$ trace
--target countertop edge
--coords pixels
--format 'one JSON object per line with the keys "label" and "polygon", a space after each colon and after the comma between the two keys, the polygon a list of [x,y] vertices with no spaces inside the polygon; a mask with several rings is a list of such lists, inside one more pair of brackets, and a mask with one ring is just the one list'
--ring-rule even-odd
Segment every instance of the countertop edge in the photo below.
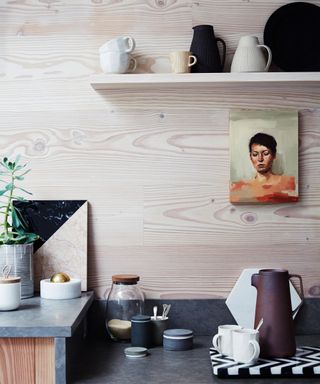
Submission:
{"label": "countertop edge", "polygon": [[[67,338],[72,336],[79,325],[86,315],[94,299],[94,292],[91,291],[87,292],[82,292],[81,298],[85,297],[87,300],[79,312],[72,323],[65,325],[56,325],[49,326],[43,325],[37,326],[33,324],[20,326],[13,325],[13,326],[0,326],[0,338]],[[71,300],[77,300],[76,298]]]}

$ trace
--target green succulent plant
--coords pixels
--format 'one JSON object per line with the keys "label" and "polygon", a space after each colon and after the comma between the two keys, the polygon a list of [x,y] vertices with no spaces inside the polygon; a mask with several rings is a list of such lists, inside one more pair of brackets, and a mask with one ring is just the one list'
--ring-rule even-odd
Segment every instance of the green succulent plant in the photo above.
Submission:
{"label": "green succulent plant", "polygon": [[29,195],[33,195],[16,184],[23,180],[26,174],[30,172],[30,169],[26,169],[27,164],[20,164],[20,155],[18,155],[14,161],[10,161],[6,156],[0,163],[0,183],[4,183],[0,188],[0,214],[3,218],[0,225],[0,245],[9,244],[28,244],[33,242],[39,238],[37,234],[26,232],[27,224],[21,213],[20,209],[19,209],[13,205],[13,200],[25,201],[26,199],[19,194],[22,192]]}

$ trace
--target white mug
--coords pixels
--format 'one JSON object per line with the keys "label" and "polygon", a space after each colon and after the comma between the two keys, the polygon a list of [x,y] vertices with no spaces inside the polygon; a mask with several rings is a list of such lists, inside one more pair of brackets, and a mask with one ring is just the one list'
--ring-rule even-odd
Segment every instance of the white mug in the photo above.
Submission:
{"label": "white mug", "polygon": [[232,352],[233,344],[232,340],[233,338],[233,331],[236,330],[241,330],[242,328],[241,326],[235,325],[220,325],[218,328],[218,334],[216,334],[213,338],[212,343],[214,347],[218,350],[218,352],[224,355],[231,357],[233,356],[233,350]]}
{"label": "white mug", "polygon": [[137,61],[130,54],[118,52],[105,52],[100,55],[100,64],[102,69],[104,73],[116,73],[120,74],[128,72],[132,72],[136,69],[137,65]]}
{"label": "white mug", "polygon": [[100,54],[106,52],[120,52],[129,53],[133,51],[135,47],[135,41],[132,37],[128,36],[120,36],[109,41],[102,45],[99,49]]}
{"label": "white mug", "polygon": [[233,348],[232,349],[233,353],[232,357],[236,362],[241,363],[251,364],[255,363],[258,359],[260,353],[259,338],[259,331],[252,329],[241,329],[239,330],[233,330],[232,340],[233,344]]}

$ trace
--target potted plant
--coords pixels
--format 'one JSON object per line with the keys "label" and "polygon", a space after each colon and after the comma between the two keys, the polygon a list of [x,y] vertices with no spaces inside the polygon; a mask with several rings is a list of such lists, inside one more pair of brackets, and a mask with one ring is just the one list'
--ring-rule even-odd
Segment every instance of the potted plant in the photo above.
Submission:
{"label": "potted plant", "polygon": [[18,155],[14,161],[10,161],[6,156],[0,163],[0,183],[4,184],[0,188],[0,215],[2,218],[0,225],[0,267],[2,271],[5,267],[10,269],[10,274],[14,276],[21,276],[21,297],[25,298],[33,296],[34,291],[33,276],[33,242],[40,237],[33,233],[27,232],[27,224],[20,211],[14,204],[14,200],[25,201],[24,197],[20,196],[21,192],[30,195],[32,194],[16,184],[23,181],[25,176],[31,170],[26,168],[27,164],[19,164],[20,156]]}

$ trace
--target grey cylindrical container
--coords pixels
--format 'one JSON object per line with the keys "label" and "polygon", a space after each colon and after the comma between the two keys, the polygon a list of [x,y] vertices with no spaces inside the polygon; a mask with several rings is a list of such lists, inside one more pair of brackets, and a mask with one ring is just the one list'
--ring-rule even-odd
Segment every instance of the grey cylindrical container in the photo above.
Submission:
{"label": "grey cylindrical container", "polygon": [[150,316],[142,315],[137,315],[132,317],[131,322],[131,342],[132,346],[149,348],[152,344],[152,335],[151,322],[151,318]]}
{"label": "grey cylindrical container", "polygon": [[162,316],[157,316],[156,318],[152,317],[151,319],[152,331],[152,341],[154,346],[162,346],[163,344],[163,332],[168,328],[168,324],[169,320],[168,317],[162,318]]}
{"label": "grey cylindrical container", "polygon": [[174,351],[178,351],[187,350],[193,348],[193,332],[192,330],[182,329],[169,329],[164,331],[163,336],[163,345],[164,349]]}

